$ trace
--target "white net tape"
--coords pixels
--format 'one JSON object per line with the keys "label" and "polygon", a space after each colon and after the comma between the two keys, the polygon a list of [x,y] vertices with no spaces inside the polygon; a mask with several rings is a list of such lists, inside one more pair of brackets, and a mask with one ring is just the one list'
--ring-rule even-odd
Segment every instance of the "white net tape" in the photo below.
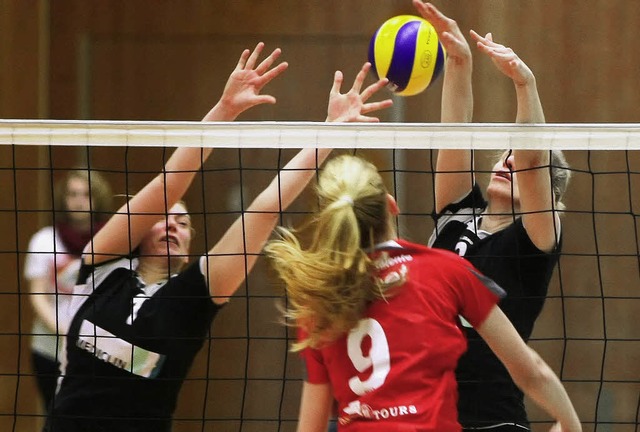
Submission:
{"label": "white net tape", "polygon": [[330,148],[405,149],[432,149],[463,148],[481,150],[485,149],[508,148],[579,150],[640,150],[640,124],[560,124],[520,125],[496,123],[486,124],[457,124],[385,123],[373,124],[351,123],[347,124],[304,122],[238,122],[216,123],[187,122],[49,121],[26,120],[0,120],[0,143],[31,145],[168,147],[195,146],[222,148],[302,148],[307,147]]}

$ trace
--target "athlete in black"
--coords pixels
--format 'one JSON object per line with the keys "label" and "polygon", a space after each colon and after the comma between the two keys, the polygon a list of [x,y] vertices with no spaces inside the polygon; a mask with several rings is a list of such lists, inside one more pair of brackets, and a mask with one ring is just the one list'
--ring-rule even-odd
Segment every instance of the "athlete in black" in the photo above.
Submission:
{"label": "athlete in black", "polygon": [[[211,149],[180,147],[170,157],[163,172],[144,187],[106,223],[84,250],[83,262],[71,306],[73,316],[66,342],[66,354],[60,386],[55,398],[53,410],[45,426],[45,432],[166,432],[171,430],[171,420],[181,386],[196,354],[202,346],[215,315],[234,293],[252,267],[279,219],[279,212],[289,206],[316,173],[315,169],[330,154],[330,149],[307,148],[300,151],[234,223],[210,251],[195,262],[187,265],[192,232],[190,218],[185,204],[180,201]],[[259,64],[257,60],[264,46],[261,42],[253,52],[245,50],[227,83],[220,101],[205,117],[203,121],[230,121],[246,110],[258,104],[276,102],[272,96],[260,95],[261,89],[287,68],[286,62],[273,66],[280,53],[279,48]],[[365,64],[348,93],[341,94],[342,73],[336,73],[330,97],[327,121],[378,121],[363,114],[390,106],[391,101],[364,103],[377,91],[386,85],[385,79],[360,90],[370,66]]]}
{"label": "athlete in black", "polygon": [[[532,242],[522,224],[522,218],[516,218],[512,224],[494,234],[481,230],[483,206],[475,207],[473,203],[483,203],[483,199],[479,187],[475,185],[472,192],[460,202],[447,206],[442,213],[436,216],[437,228],[430,241],[431,246],[455,251],[464,256],[485,274],[504,287],[507,293],[499,305],[525,341],[530,337],[535,321],[542,309],[547,292],[548,285],[560,253],[560,245],[551,253],[540,251]],[[478,334],[466,321],[462,320],[468,339],[468,351],[460,358],[457,373],[459,396],[458,408],[460,421],[466,428],[502,425],[498,430],[522,430],[528,426],[523,393],[513,382],[504,366]]]}
{"label": "athlete in black", "polygon": [[[435,181],[435,212],[436,228],[429,242],[431,246],[453,250],[466,257],[483,273],[497,282],[507,293],[500,306],[526,341],[544,304],[548,285],[560,251],[560,221],[557,210],[562,208],[561,199],[567,185],[569,175],[563,155],[559,152],[514,149],[503,153],[494,166],[484,197],[475,182],[473,156],[470,150],[439,150],[437,159]],[[467,326],[469,344],[467,353],[461,358],[457,371],[459,390],[459,420],[465,429],[484,429],[494,431],[522,431],[529,428],[522,393],[513,382],[504,368],[465,320],[461,317],[462,326]],[[431,6],[423,14],[435,27],[447,52],[443,89],[441,121],[445,123],[464,123],[472,120],[473,102],[471,79],[472,57],[468,43],[455,22]],[[533,74],[526,64],[509,48],[494,42],[490,33],[483,37],[471,30],[471,35],[479,50],[487,56],[501,72],[513,80],[517,98],[517,123],[544,123],[545,119]]]}

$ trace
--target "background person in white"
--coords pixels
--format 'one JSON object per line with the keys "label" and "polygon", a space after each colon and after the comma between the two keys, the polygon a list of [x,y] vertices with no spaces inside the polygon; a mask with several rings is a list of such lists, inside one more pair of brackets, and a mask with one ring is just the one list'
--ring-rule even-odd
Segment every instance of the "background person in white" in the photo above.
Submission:
{"label": "background person in white", "polygon": [[59,355],[62,341],[68,325],[69,318],[67,311],[71,294],[77,278],[80,265],[80,256],[84,247],[109,216],[112,198],[111,187],[99,173],[80,169],[75,169],[68,172],[56,185],[54,192],[54,216],[51,225],[42,228],[31,237],[25,264],[25,275],[31,293],[30,298],[34,313],[31,336],[32,365],[45,410],[49,409],[56,387],[56,383],[59,372]]}

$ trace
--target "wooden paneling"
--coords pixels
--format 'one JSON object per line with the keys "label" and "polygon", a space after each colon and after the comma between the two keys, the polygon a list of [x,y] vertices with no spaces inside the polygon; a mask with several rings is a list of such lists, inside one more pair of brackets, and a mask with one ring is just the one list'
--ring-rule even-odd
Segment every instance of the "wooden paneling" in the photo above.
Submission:
{"label": "wooden paneling", "polygon": [[[15,210],[29,208],[38,203],[37,183],[38,175],[34,171],[19,169],[37,165],[39,149],[32,147],[13,148],[6,145],[0,145],[0,273],[6,276],[0,292],[0,301],[3,311],[0,315],[0,424],[1,430],[26,430],[36,430],[38,408],[34,381],[31,376],[29,340],[31,310],[24,294],[28,291],[20,276],[23,255],[17,251],[24,251],[29,237],[39,226],[38,217],[27,213],[20,213]],[[40,96],[43,89],[41,62],[40,30],[42,14],[41,3],[34,0],[24,1],[0,0],[0,118],[39,118],[42,110]]]}

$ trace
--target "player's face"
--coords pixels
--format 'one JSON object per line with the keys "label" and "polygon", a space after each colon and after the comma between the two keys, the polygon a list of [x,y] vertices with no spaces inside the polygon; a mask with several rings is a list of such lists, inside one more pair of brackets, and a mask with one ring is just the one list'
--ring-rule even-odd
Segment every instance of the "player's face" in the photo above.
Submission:
{"label": "player's face", "polygon": [[90,216],[89,212],[91,208],[90,192],[88,183],[84,179],[78,178],[72,178],[68,180],[66,193],[65,196],[65,203],[69,219],[78,222],[86,221]]}
{"label": "player's face", "polygon": [[498,200],[507,202],[517,208],[519,205],[519,191],[517,181],[517,176],[514,156],[507,151],[502,154],[500,158],[493,167],[487,192],[487,194],[491,200]]}
{"label": "player's face", "polygon": [[184,205],[179,202],[171,208],[167,217],[160,220],[154,224],[150,231],[143,240],[140,246],[140,251],[142,256],[169,256],[175,258],[184,263],[188,262],[188,256],[192,234],[192,228],[191,219]]}

